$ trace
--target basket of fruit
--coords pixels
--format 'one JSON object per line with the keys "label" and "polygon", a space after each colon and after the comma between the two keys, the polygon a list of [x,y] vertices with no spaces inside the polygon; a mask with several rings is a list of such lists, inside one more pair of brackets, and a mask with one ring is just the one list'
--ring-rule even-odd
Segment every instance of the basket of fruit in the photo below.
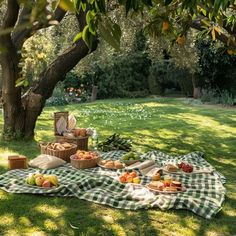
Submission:
{"label": "basket of fruit", "polygon": [[72,143],[65,142],[59,143],[61,142],[51,142],[47,143],[40,143],[41,153],[43,154],[47,154],[53,156],[55,156],[64,160],[68,162],[70,161],[70,156],[76,153],[77,147],[77,145]]}
{"label": "basket of fruit", "polygon": [[121,157],[121,161],[127,165],[131,165],[139,161],[140,161],[140,156],[136,153],[131,151],[131,152],[126,153],[126,154]]}
{"label": "basket of fruit", "polygon": [[75,155],[73,155],[70,157],[71,165],[76,168],[78,169],[82,169],[93,168],[97,166],[97,162],[98,163],[100,158],[98,153],[96,152],[80,150],[78,150]]}

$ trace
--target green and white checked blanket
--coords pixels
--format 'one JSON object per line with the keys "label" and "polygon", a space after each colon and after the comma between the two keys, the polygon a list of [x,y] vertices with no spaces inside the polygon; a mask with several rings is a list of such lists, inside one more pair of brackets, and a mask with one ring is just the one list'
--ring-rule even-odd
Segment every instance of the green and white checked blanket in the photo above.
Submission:
{"label": "green and white checked blanket", "polygon": [[[15,193],[22,193],[41,194],[49,196],[75,197],[89,201],[124,209],[132,210],[153,208],[158,207],[162,210],[173,209],[187,209],[205,218],[209,219],[220,211],[226,192],[224,187],[225,179],[222,175],[215,171],[213,167],[202,158],[203,154],[199,152],[194,152],[183,156],[173,157],[158,151],[152,151],[142,155],[142,160],[151,159],[155,160],[156,164],[161,167],[166,163],[176,163],[180,161],[184,161],[200,168],[204,167],[208,167],[214,170],[212,174],[171,174],[173,178],[182,182],[187,189],[186,192],[171,194],[155,194],[143,186],[150,181],[150,177],[141,176],[141,185],[123,184],[119,183],[117,179],[121,171],[105,170],[99,167],[85,170],[78,170],[67,164],[58,168],[47,170],[39,170],[44,174],[53,174],[57,175],[60,181],[60,186],[56,188],[46,189],[28,185],[25,184],[25,179],[28,174],[36,171],[36,169],[31,168],[24,170],[11,170],[0,176],[0,188],[8,192]],[[125,153],[121,151],[115,151],[102,154],[104,159],[118,159]]]}

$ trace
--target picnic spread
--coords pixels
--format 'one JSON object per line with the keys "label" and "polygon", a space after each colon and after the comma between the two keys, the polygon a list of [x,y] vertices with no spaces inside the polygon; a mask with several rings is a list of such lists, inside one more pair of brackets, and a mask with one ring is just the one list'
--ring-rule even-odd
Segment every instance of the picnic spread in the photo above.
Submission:
{"label": "picnic spread", "polygon": [[[73,197],[117,208],[131,210],[158,208],[162,210],[175,209],[187,209],[205,218],[209,219],[216,215],[220,210],[226,194],[226,190],[223,185],[226,180],[218,171],[205,160],[202,152],[194,152],[180,156],[171,156],[156,150],[141,154],[132,150],[128,142],[116,135],[111,136],[100,145],[104,148],[102,152],[88,150],[88,145],[83,143],[92,134],[92,130],[83,128],[75,129],[76,122],[74,117],[68,120],[69,114],[61,113],[63,119],[56,117],[55,126],[55,135],[61,137],[61,143],[57,136],[55,142],[40,143],[41,153],[42,154],[29,162],[29,168],[25,168],[25,162],[20,169],[19,164],[4,174],[0,176],[0,188],[5,191],[13,193],[21,193],[40,194],[48,196]],[[12,161],[17,161],[17,157],[9,157],[12,166]],[[82,140],[84,149],[78,143]],[[73,132],[68,132],[69,125]]]}

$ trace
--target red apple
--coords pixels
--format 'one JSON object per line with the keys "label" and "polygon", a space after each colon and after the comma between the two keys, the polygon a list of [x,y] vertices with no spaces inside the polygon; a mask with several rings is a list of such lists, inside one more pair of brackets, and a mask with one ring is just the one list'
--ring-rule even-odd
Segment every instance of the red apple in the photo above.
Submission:
{"label": "red apple", "polygon": [[44,180],[43,184],[42,182],[42,187],[47,188],[48,188],[52,185],[50,185],[50,181],[46,180]]}

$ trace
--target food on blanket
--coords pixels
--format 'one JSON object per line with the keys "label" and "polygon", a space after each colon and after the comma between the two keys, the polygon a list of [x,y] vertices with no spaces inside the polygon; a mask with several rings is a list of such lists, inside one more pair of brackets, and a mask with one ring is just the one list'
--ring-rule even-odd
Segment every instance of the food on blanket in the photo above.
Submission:
{"label": "food on blanket", "polygon": [[121,162],[117,161],[114,162],[115,168],[120,169],[124,168],[123,167],[123,164]]}
{"label": "food on blanket", "polygon": [[156,174],[152,176],[152,180],[155,181],[157,181],[161,179],[161,177],[160,173],[156,173]]}
{"label": "food on blanket", "polygon": [[173,192],[182,191],[185,189],[182,186],[181,182],[174,180],[170,180],[170,183],[169,180],[160,180],[158,181],[151,181],[147,186],[152,189],[154,190],[166,192]]}
{"label": "food on blanket", "polygon": [[47,188],[51,187],[50,181],[48,180],[44,180],[43,184],[42,182],[42,187]]}
{"label": "food on blanket", "polygon": [[133,183],[140,184],[141,181],[139,177],[135,177],[134,179],[133,177]]}
{"label": "food on blanket", "polygon": [[171,183],[171,187],[181,187],[182,186],[181,182],[177,181],[172,181]]}
{"label": "food on blanket", "polygon": [[120,176],[119,179],[120,182],[122,183],[126,183],[126,177],[124,176]]}
{"label": "food on blanket", "polygon": [[123,155],[121,159],[125,161],[130,160],[139,160],[140,159],[138,154],[131,151],[131,152],[126,153],[124,156]]}
{"label": "food on blanket", "polygon": [[98,157],[98,154],[95,152],[90,151],[78,150],[75,155],[74,158],[75,159],[80,160],[84,160],[84,159],[88,160],[89,159],[93,159]]}
{"label": "food on blanket", "polygon": [[179,190],[175,187],[172,186],[168,187],[167,187],[163,190],[173,192],[175,192]]}
{"label": "food on blanket", "polygon": [[113,160],[102,160],[99,162],[99,166],[100,165],[105,168],[110,169],[120,169],[124,168],[124,166],[120,161],[116,160],[115,161]]}
{"label": "food on blanket", "polygon": [[43,177],[44,176],[40,176],[36,178],[35,177],[35,182],[37,186],[42,186],[42,185],[45,180]]}
{"label": "food on blanket", "polygon": [[129,176],[126,178],[126,182],[129,183],[133,183],[133,177],[132,176]]}
{"label": "food on blanket", "polygon": [[119,176],[119,181],[122,183],[134,183],[139,184],[141,181],[136,172],[134,171],[130,173],[128,172],[121,173],[123,174]]}
{"label": "food on blanket", "polygon": [[156,189],[160,191],[163,191],[164,187],[165,187],[163,182],[159,181],[151,181],[149,184],[150,187]]}
{"label": "food on blanket", "polygon": [[167,164],[166,166],[166,170],[170,172],[176,172],[178,170],[178,166],[177,168],[176,166],[171,164]]}
{"label": "food on blanket", "polygon": [[59,184],[58,179],[56,175],[45,175],[43,176],[45,180],[47,180],[52,184],[50,185],[58,186]]}
{"label": "food on blanket", "polygon": [[129,175],[133,177],[133,178],[137,177],[137,173],[134,171],[129,174]]}
{"label": "food on blanket", "polygon": [[34,174],[31,173],[31,175],[30,173],[26,179],[26,183],[30,185],[35,185],[35,179]]}
{"label": "food on blanket", "polygon": [[179,169],[180,169],[185,172],[188,173],[194,172],[193,171],[193,166],[191,166],[191,165],[187,163],[181,162],[182,163],[178,164]]}
{"label": "food on blanket", "polygon": [[109,168],[115,168],[114,162],[113,161],[109,161],[105,163],[107,164],[104,165],[104,167]]}
{"label": "food on blanket", "polygon": [[56,175],[44,175],[40,173],[30,173],[26,179],[26,182],[27,184],[42,187],[49,187],[58,186],[59,184],[59,183],[58,179]]}

